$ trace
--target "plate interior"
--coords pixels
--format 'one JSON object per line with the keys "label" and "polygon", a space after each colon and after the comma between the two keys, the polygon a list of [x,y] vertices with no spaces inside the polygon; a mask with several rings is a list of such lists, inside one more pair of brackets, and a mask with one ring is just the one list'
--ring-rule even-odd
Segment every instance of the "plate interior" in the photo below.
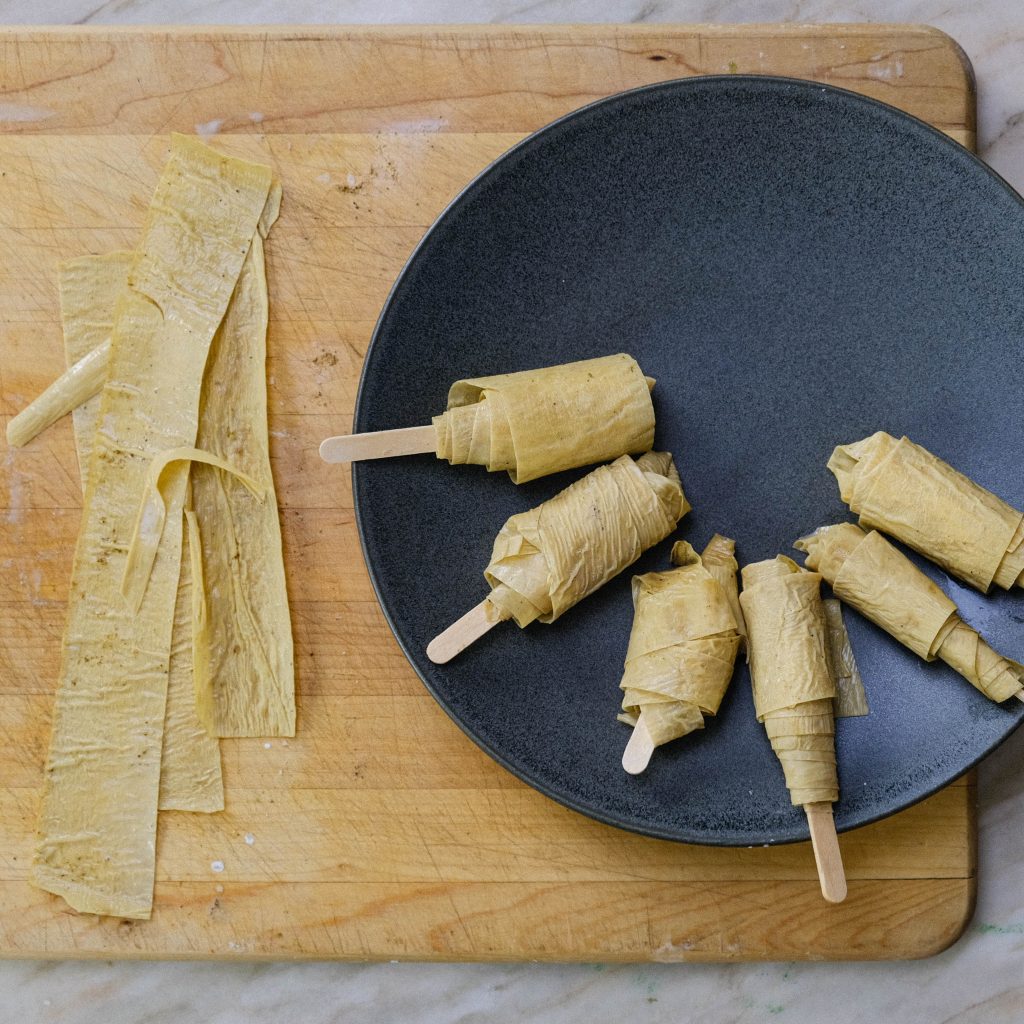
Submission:
{"label": "plate interior", "polygon": [[[741,563],[788,552],[794,539],[824,523],[850,518],[825,463],[834,446],[882,429],[911,436],[1015,505],[1024,507],[1024,421],[1018,408],[1024,388],[1024,207],[1019,197],[971,154],[909,115],[846,91],[795,80],[733,76],[674,81],[613,97],[570,115],[519,144],[472,183],[444,213],[411,257],[382,313],[365,365],[354,425],[360,431],[420,424],[442,410],[452,380],[627,351],[656,379],[657,448],[673,451],[693,510],[672,537],[551,626],[503,624],[448,666],[432,666],[423,653],[429,639],[487,594],[482,572],[503,520],[555,494],[585,469],[516,487],[505,476],[420,456],[354,466],[355,502],[367,563],[389,623],[428,688],[463,730],[511,771],[560,802],[606,822],[659,837],[728,846],[806,839],[804,814],[789,804],[780,768],[753,713],[747,667],[739,666],[720,713],[706,729],[658,750],[646,774],[630,778],[619,765],[629,729],[615,721],[622,664],[631,622],[630,575],[666,567],[672,541],[686,538],[699,550],[716,531],[736,538]],[[871,704],[870,716],[838,721],[839,829],[853,828],[920,800],[971,767],[1024,719],[1024,705],[995,706],[942,664],[925,664],[849,609],[845,616]],[[978,595],[914,556],[1000,652],[1024,661],[1024,600],[1017,594]]]}

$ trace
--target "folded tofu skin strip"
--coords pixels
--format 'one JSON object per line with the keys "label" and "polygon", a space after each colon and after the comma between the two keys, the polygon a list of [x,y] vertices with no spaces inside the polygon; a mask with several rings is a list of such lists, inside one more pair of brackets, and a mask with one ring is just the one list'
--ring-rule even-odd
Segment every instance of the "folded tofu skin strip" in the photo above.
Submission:
{"label": "folded tofu skin strip", "polygon": [[827,631],[827,650],[831,670],[836,686],[836,694],[833,701],[835,717],[861,717],[870,713],[866,692],[855,658],[844,620],[840,601],[834,598],[823,600]]}
{"label": "folded tofu skin strip", "polygon": [[643,552],[669,535],[690,508],[670,453],[648,452],[636,460],[627,455],[596,469],[536,508],[512,516],[499,531],[484,576],[492,589],[488,599],[501,618],[513,618],[521,628],[535,620],[550,623],[636,560]]}
{"label": "folded tofu skin strip", "polygon": [[1005,589],[1024,584],[1024,514],[906,437],[898,440],[883,431],[855,443],[836,447],[828,463],[839,484],[842,499],[859,518],[862,528],[881,531],[899,540],[984,593],[993,583]]}
{"label": "folded tofu skin strip", "polygon": [[163,746],[160,773],[158,809],[210,813],[224,810],[225,804],[219,740],[208,732],[199,718],[195,696],[193,672],[193,613],[195,592],[201,585],[192,568],[196,546],[187,530],[183,536],[181,568],[175,605],[169,663]]}
{"label": "folded tofu skin strip", "polygon": [[867,532],[851,522],[822,527],[814,533],[797,541],[795,547],[807,553],[807,565],[822,574],[832,587],[834,594],[926,661],[943,660],[994,701],[1001,702],[1021,692],[1024,667],[994,652],[975,630],[963,622],[953,601],[924,573],[877,531]]}
{"label": "folded tofu skin strip", "polygon": [[207,465],[236,476],[256,499],[262,503],[265,496],[265,488],[232,464],[212,453],[185,446],[166,451],[154,458],[147,472],[141,502],[126,557],[121,591],[132,610],[139,610],[152,572],[167,514],[167,495],[179,493],[194,463]]}
{"label": "folded tofu skin strip", "polygon": [[827,627],[820,592],[821,575],[800,569],[791,559],[782,556],[748,565],[742,571],[743,589],[739,599],[746,619],[754,703],[758,720],[763,722],[773,749],[781,763],[793,805],[837,801],[839,793],[835,754],[833,700],[836,691],[827,653]]}
{"label": "folded tofu skin strip", "polygon": [[[196,547],[202,558],[203,587],[197,591],[194,637],[196,707],[201,721],[214,736],[294,736],[296,724],[294,656],[278,510],[270,464],[266,381],[266,346],[268,299],[262,239],[276,216],[280,195],[275,186],[238,280],[234,296],[212,346],[204,380],[197,446],[226,458],[235,470],[233,474],[200,462],[192,465],[192,481]],[[246,485],[246,479],[255,481],[264,492],[262,497]]]}
{"label": "folded tofu skin strip", "polygon": [[201,384],[210,344],[227,307],[271,190],[271,169],[221,155],[194,140],[176,135],[114,316],[110,365],[102,394],[70,590],[69,606],[31,881],[63,898],[78,911],[147,919],[151,914],[155,868],[155,835],[171,642],[180,567],[185,486],[166,496],[166,520],[151,577],[138,613],[130,610],[119,590],[126,554],[149,465],[160,452],[196,444]]}
{"label": "folded tofu skin strip", "polygon": [[634,726],[641,713],[655,747],[704,727],[704,715],[716,715],[731,679],[741,640],[728,593],[703,560],[719,554],[732,558],[729,540],[716,536],[702,557],[685,541],[674,545],[670,559],[677,568],[664,572],[652,572],[632,578],[634,618],[620,686],[624,692],[620,719]]}
{"label": "folded tofu skin strip", "polygon": [[[174,615],[160,773],[159,810],[215,812],[225,808],[219,742],[205,731],[197,715],[192,672],[192,573],[186,536]],[[110,337],[116,303],[127,284],[132,255],[128,252],[82,257],[65,263],[60,270],[60,297],[67,364],[74,365],[83,354],[94,350],[99,341]],[[85,490],[99,404],[98,394],[73,410],[74,436]]]}
{"label": "folded tofu skin strip", "polygon": [[655,416],[649,388],[653,385],[630,355],[618,354],[550,367],[458,381],[450,387],[447,412],[433,418],[437,456],[454,464],[481,464],[491,471],[506,470],[517,484],[557,472],[649,451],[654,442]]}

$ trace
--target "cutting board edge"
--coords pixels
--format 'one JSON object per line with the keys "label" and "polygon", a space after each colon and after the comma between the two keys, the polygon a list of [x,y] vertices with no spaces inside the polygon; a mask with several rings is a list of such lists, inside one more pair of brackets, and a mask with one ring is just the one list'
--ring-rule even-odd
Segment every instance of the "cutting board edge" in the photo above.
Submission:
{"label": "cutting board edge", "polygon": [[[966,137],[972,139],[975,120],[975,85],[972,66],[957,42],[936,28],[918,25],[726,25],[712,26],[679,24],[618,26],[605,25],[428,26],[170,26],[91,27],[11,26],[0,29],[0,42],[37,37],[72,37],[78,34],[95,37],[184,37],[226,40],[268,37],[283,40],[339,39],[356,36],[386,36],[398,38],[441,29],[447,35],[492,33],[501,36],[523,31],[540,33],[573,32],[594,39],[607,38],[611,31],[619,36],[688,35],[695,33],[708,37],[739,35],[749,40],[754,32],[775,37],[891,35],[897,33],[938,37],[960,65],[963,83]],[[151,959],[190,960],[198,958],[263,962],[271,961],[336,960],[359,962],[388,959],[424,962],[448,962],[459,957],[446,952],[410,955],[385,950],[367,955],[344,953],[269,952],[257,954],[238,952],[155,952],[151,950],[52,950],[1,952],[0,957],[19,959],[42,957],[53,959]],[[836,959],[915,959],[933,955],[957,941],[972,917],[977,891],[976,850],[976,825],[974,815],[968,815],[967,836],[973,856],[969,872],[961,878],[927,879],[962,891],[959,917],[941,934],[919,944],[908,943],[897,952],[887,948],[881,955],[853,954]],[[699,954],[679,956],[601,953],[591,950],[577,955],[561,952],[529,958],[547,962],[592,962],[597,959],[609,962],[636,963],[683,960],[694,962],[722,961],[721,956]],[[822,959],[821,953],[782,950],[763,955],[747,950],[740,955],[725,957],[726,961],[796,959]],[[524,954],[494,955],[476,953],[467,959],[479,962],[513,962],[524,959]],[[879,880],[872,885],[889,886],[889,880]],[[64,129],[49,134],[74,134]]]}

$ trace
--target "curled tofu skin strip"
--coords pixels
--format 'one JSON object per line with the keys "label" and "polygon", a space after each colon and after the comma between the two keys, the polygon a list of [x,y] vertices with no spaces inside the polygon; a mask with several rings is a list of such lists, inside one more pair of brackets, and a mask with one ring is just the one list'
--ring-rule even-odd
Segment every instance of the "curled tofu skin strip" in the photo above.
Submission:
{"label": "curled tofu skin strip", "polygon": [[686,541],[675,544],[670,559],[678,569],[635,576],[632,582],[634,616],[621,684],[623,695],[621,720],[635,726],[641,714],[653,745],[657,747],[704,727],[704,715],[716,715],[732,676],[741,638],[726,589],[704,561],[718,552],[731,554],[732,541],[716,536],[701,557]]}
{"label": "curled tofu skin strip", "polygon": [[650,451],[636,460],[627,455],[598,468],[536,508],[510,517],[495,540],[490,563],[483,574],[492,589],[488,601],[497,608],[501,618],[513,618],[521,628],[536,620],[550,623],[624,569],[645,551],[669,535],[690,508],[670,454]]}
{"label": "curled tofu skin strip", "polygon": [[830,666],[836,687],[836,694],[833,702],[835,717],[862,717],[870,713],[865,687],[855,659],[852,647],[843,617],[840,600],[833,598],[823,600],[827,632],[827,649]]}
{"label": "curled tofu skin strip", "polygon": [[735,556],[735,541],[716,533],[708,543],[700,557],[704,567],[718,582],[723,589],[734,618],[742,647],[746,647],[746,626],[739,600],[739,565]]}
{"label": "curled tofu skin strip", "polygon": [[823,527],[794,545],[807,554],[807,565],[821,573],[840,600],[854,608],[924,660],[942,659],[993,701],[1000,702],[1014,696],[1022,697],[1023,666],[998,654],[960,616],[956,605],[937,585],[877,531],[867,532],[850,522]]}
{"label": "curled tofu skin strip", "polygon": [[789,558],[780,556],[743,567],[743,589],[740,599],[747,625],[754,704],[758,720],[764,723],[771,745],[781,764],[793,806],[837,801],[839,793],[835,754],[833,699],[836,692],[827,652],[827,627],[820,592],[821,575],[803,570]]}
{"label": "curled tofu skin strip", "polygon": [[112,344],[110,337],[106,337],[97,346],[86,351],[55,381],[24,409],[9,421],[6,432],[8,444],[12,447],[22,447],[59,419],[99,393],[107,376]]}
{"label": "curled tofu skin strip", "polygon": [[197,608],[193,633],[196,712],[208,731],[215,736],[295,736],[296,719],[294,658],[280,525],[270,460],[267,407],[266,341],[268,322],[268,298],[262,239],[276,215],[280,195],[273,192],[244,264],[232,300],[212,346],[205,373],[197,446],[221,454],[246,475],[266,486],[266,500],[256,501],[241,479],[199,462],[192,466],[195,558],[200,558],[204,586],[196,590]]}
{"label": "curled tofu skin strip", "polygon": [[864,530],[874,529],[897,538],[956,577],[986,593],[993,583],[1005,589],[1024,584],[1024,514],[906,437],[899,439],[880,431],[860,441],[835,448],[828,464],[839,484],[842,499],[858,517]]}
{"label": "curled tofu skin strip", "polygon": [[120,591],[133,611],[139,610],[152,573],[167,515],[167,503],[165,495],[179,492],[187,480],[192,463],[201,463],[232,474],[260,501],[264,500],[266,488],[218,455],[191,447],[179,447],[160,454],[151,463],[144,483],[143,494],[128,549]]}
{"label": "curled tofu skin strip", "polygon": [[166,523],[143,602],[133,614],[120,592],[126,554],[148,466],[161,452],[195,445],[203,374],[211,342],[224,315],[271,192],[270,168],[226,157],[195,140],[176,134],[114,317],[110,363],[101,398],[74,565],[31,881],[83,912],[148,919],[152,909],[155,872],[156,826],[172,635],[180,571],[185,486],[168,495]]}
{"label": "curled tofu skin strip", "polygon": [[[192,632],[193,588],[189,545],[186,536],[176,598],[168,674],[167,697],[161,758],[158,809],[213,813],[224,809],[224,793],[218,740],[209,734],[198,719],[193,681]],[[61,311],[67,363],[73,366],[83,354],[94,350],[99,340],[110,336],[116,303],[127,284],[133,253],[124,252],[82,257],[63,264],[60,270]],[[73,410],[74,433],[83,487],[85,492],[100,402],[97,394]]]}
{"label": "curled tofu skin strip", "polygon": [[538,369],[458,381],[450,387],[447,412],[433,418],[437,456],[452,463],[485,465],[489,471],[506,470],[514,482],[523,483],[549,474],[651,450],[654,441],[655,419],[650,391],[655,381],[645,377],[635,359],[625,353]]}

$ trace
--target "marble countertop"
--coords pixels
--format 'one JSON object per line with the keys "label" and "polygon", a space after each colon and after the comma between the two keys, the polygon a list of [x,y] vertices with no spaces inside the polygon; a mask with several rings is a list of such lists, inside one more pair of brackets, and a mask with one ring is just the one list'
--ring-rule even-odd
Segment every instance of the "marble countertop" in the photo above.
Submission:
{"label": "marble countertop", "polygon": [[[588,1020],[751,1022],[769,1020],[850,1024],[898,1019],[907,1024],[1015,1024],[1024,1019],[1024,854],[1024,787],[1019,776],[1024,758],[1023,729],[983,764],[980,777],[979,897],[976,915],[965,936],[942,955],[916,963],[787,963],[760,965],[217,964],[0,962],[0,1013],[5,1020],[85,1024],[187,1022],[210,1024],[294,1020],[305,1022],[470,1022],[501,1019],[550,1024]],[[1024,11],[1017,0],[981,0],[958,4],[943,0],[584,0],[481,0],[473,5],[461,0],[339,0],[335,2],[249,0],[0,0],[0,24],[150,24],[518,22],[796,22],[877,21],[932,24],[956,38],[973,62],[978,80],[980,154],[1013,185],[1024,192]]]}

